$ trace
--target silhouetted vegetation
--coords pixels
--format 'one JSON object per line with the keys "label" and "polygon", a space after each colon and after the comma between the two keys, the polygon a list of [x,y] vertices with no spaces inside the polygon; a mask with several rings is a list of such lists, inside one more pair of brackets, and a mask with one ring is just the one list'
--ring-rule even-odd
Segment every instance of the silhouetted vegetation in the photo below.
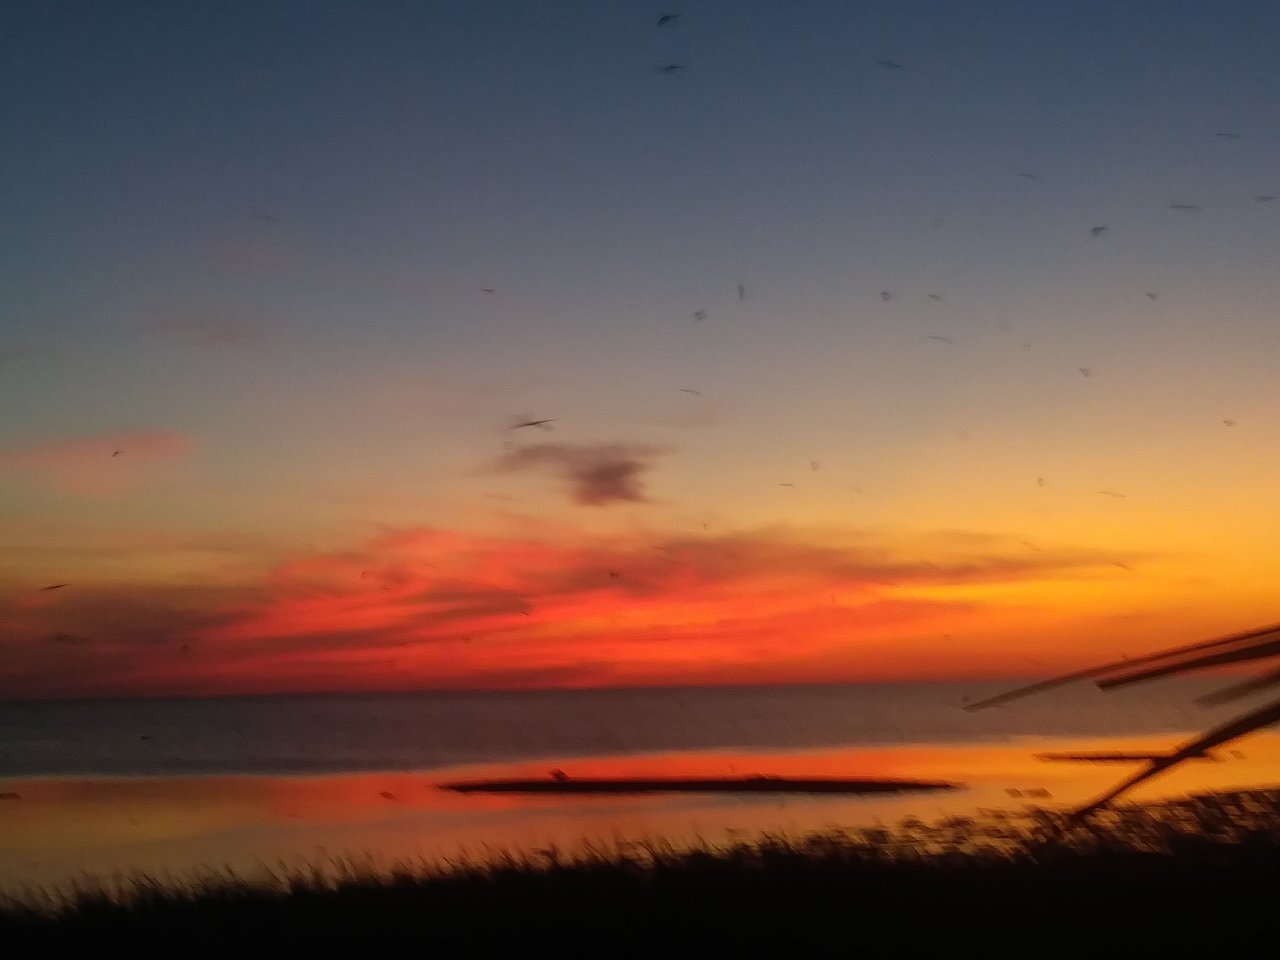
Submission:
{"label": "silhouetted vegetation", "polygon": [[906,956],[951,950],[1001,955],[1060,955],[1069,949],[1108,955],[1120,945],[1230,948],[1264,942],[1280,879],[1280,788],[1211,795],[1153,805],[1116,807],[1069,826],[1067,815],[1039,810],[926,823],[910,819],[891,829],[844,829],[798,838],[766,835],[750,841],[680,849],[655,841],[566,856],[555,850],[376,871],[350,862],[250,883],[228,874],[177,886],[141,876],[113,887],[85,885],[0,909],[0,941],[12,950],[125,946],[171,951],[280,948],[427,949],[450,955],[483,955],[502,949],[530,954],[619,956],[731,951],[745,956],[802,950],[805,955]]}

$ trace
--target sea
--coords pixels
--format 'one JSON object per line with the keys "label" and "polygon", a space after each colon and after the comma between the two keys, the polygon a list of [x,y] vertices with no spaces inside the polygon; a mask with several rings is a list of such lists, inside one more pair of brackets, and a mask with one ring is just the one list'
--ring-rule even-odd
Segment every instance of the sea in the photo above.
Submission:
{"label": "sea", "polygon": [[[1105,692],[1081,682],[984,710],[966,711],[963,706],[1015,686],[1017,682],[499,692],[349,694],[238,698],[0,702],[0,892],[61,889],[69,883],[124,882],[141,874],[178,881],[230,868],[245,877],[359,861],[371,867],[588,845],[598,849],[653,838],[677,844],[891,824],[909,816],[929,819],[1037,804],[1067,807],[1084,802],[1133,769],[1122,765],[1051,763],[1035,757],[1043,751],[1167,749],[1249,708],[1248,702],[1208,709],[1195,698],[1224,684],[1221,678],[1184,678]],[[953,782],[956,790],[866,797],[726,795],[560,796],[462,795],[439,789],[449,779],[547,775],[553,768],[574,776],[704,776],[765,775],[917,778]],[[1220,754],[1217,762],[1190,763],[1134,794],[1139,799],[1280,782],[1280,736],[1261,732]]]}

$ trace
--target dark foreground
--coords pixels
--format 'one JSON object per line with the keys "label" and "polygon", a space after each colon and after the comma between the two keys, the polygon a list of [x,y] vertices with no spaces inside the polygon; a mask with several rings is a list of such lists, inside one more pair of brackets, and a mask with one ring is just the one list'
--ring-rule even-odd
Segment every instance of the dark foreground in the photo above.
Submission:
{"label": "dark foreground", "polygon": [[1273,955],[1279,938],[1273,916],[1280,897],[1280,788],[1208,796],[1157,805],[1100,812],[1090,824],[1064,832],[1061,817],[1044,811],[924,824],[908,820],[893,830],[854,830],[794,839],[768,837],[728,847],[676,851],[656,842],[567,859],[548,849],[535,858],[417,866],[379,875],[351,865],[336,880],[319,873],[254,885],[223,876],[176,889],[141,877],[119,891],[83,888],[64,900],[0,909],[0,941],[10,957],[51,950],[119,947],[171,955],[233,950],[258,955],[269,949],[344,950],[430,956],[942,956],[1104,956],[1249,950],[1251,955]]}

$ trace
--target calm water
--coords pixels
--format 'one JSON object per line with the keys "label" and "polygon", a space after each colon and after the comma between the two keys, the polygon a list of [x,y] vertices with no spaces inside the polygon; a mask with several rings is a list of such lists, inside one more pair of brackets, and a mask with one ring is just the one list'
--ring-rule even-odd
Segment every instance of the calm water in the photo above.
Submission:
{"label": "calm water", "polygon": [[[126,877],[136,872],[178,880],[227,867],[247,878],[297,867],[327,869],[347,856],[381,865],[502,848],[525,851],[653,837],[679,842],[896,822],[909,815],[929,819],[1033,803],[1067,807],[1088,801],[1128,772],[1112,765],[1048,763],[1035,759],[1037,749],[1166,749],[1233,713],[1202,710],[1192,701],[1221,682],[1184,680],[1104,693],[1084,684],[971,715],[961,703],[1007,687],[971,684],[268,698],[0,704],[0,893],[65,884],[83,876]],[[554,766],[578,776],[717,776],[750,774],[941,778],[964,785],[955,791],[861,797],[736,795],[548,796],[461,795],[438,789],[439,782],[462,777],[543,776]],[[1280,781],[1280,733],[1257,734],[1218,761],[1188,764],[1138,792],[1137,799]]]}
{"label": "calm water", "polygon": [[733,748],[779,750],[851,746],[993,742],[1022,736],[1102,737],[1198,730],[1242,708],[1205,710],[1192,703],[1197,694],[1222,685],[1214,679],[1168,682],[1104,693],[1085,683],[978,713],[962,711],[963,700],[1007,689],[1009,685],[953,684],[767,688],[688,688],[657,690],[278,697],[206,700],[96,701],[0,704],[0,777],[66,775],[322,774],[379,770],[416,770],[517,760]]}

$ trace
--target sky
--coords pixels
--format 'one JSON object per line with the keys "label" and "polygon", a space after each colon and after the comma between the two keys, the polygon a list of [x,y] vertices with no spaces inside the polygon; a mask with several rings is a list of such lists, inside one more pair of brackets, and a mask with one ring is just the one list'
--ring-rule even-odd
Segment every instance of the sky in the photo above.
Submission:
{"label": "sky", "polygon": [[1280,395],[1274,373],[1280,345],[1280,74],[1273,65],[1280,7],[1265,0],[1040,2],[612,2],[52,2],[8,4],[0,37],[0,290],[0,697],[195,695],[318,691],[906,681],[1036,676],[1275,621],[1280,540]]}

